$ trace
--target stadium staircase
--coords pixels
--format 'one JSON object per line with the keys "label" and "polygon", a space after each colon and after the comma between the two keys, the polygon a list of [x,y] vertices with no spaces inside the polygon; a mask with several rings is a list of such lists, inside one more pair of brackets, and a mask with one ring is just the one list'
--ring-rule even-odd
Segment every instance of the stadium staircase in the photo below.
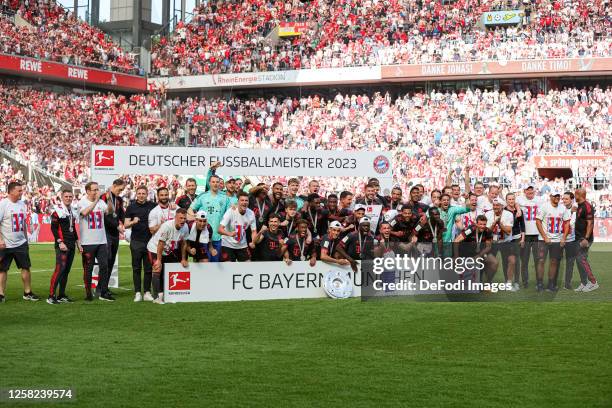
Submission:
{"label": "stadium staircase", "polygon": [[72,187],[72,185],[64,180],[54,175],[46,170],[27,161],[21,158],[10,151],[0,147],[0,159],[5,158],[11,162],[12,166],[22,172],[26,181],[36,181],[39,186],[46,185],[53,186],[55,191],[59,191],[63,187]]}

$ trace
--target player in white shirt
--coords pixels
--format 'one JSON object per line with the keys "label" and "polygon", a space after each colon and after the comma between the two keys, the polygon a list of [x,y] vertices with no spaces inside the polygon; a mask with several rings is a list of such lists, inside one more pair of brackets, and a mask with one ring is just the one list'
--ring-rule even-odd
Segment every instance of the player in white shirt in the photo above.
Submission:
{"label": "player in white shirt", "polygon": [[156,298],[153,303],[163,304],[164,278],[164,265],[167,263],[175,263],[180,262],[185,269],[188,265],[187,256],[187,248],[185,240],[189,235],[189,228],[186,223],[187,217],[187,210],[180,208],[176,210],[175,217],[171,220],[167,220],[157,229],[156,233],[152,236],[147,245],[150,261],[152,265],[152,278],[153,288],[156,294]]}
{"label": "player in white shirt", "polygon": [[115,300],[109,290],[108,285],[110,278],[110,272],[108,268],[108,251],[104,219],[105,213],[108,213],[109,209],[106,203],[100,200],[100,191],[98,183],[94,182],[88,182],[85,187],[85,194],[80,200],[77,205],[77,210],[79,214],[79,236],[83,250],[82,255],[85,274],[84,279],[86,294],[85,300],[89,301],[93,301],[92,286],[92,275],[96,258],[98,262],[99,271],[96,292],[99,296],[100,300],[111,301]]}
{"label": "player in white shirt", "polygon": [[[222,219],[218,231],[222,237],[222,253],[221,258],[223,262],[234,262],[236,261],[241,262],[250,261],[250,256],[248,246],[251,250],[255,249],[255,238],[257,237],[256,220],[253,211],[248,208],[249,201],[248,194],[242,191],[238,195],[238,204],[237,208],[231,208],[227,210]],[[251,231],[251,242],[247,244],[247,236],[246,234],[249,227]]]}
{"label": "player in white shirt", "polygon": [[535,185],[529,184],[524,190],[524,196],[519,196],[516,201],[520,208],[522,213],[525,225],[525,235],[524,242],[521,247],[521,274],[523,286],[528,288],[529,272],[529,259],[531,255],[534,263],[534,269],[537,269],[539,252],[538,250],[539,232],[536,225],[536,218],[542,206],[546,204],[546,201],[536,195]]}
{"label": "player in white shirt", "polygon": [[169,195],[169,190],[165,187],[160,187],[157,191],[157,199],[158,205],[151,210],[148,217],[149,230],[153,236],[163,223],[167,221],[175,218],[176,208],[176,204],[170,202]]}
{"label": "player in white shirt", "polygon": [[29,250],[26,226],[27,207],[21,199],[23,194],[23,187],[21,183],[17,181],[9,182],[7,190],[8,196],[0,201],[0,303],[5,302],[5,293],[8,271],[14,259],[17,266],[21,271],[22,280],[24,288],[23,300],[38,301],[39,297],[32,292],[31,287],[31,261],[29,255]]}
{"label": "player in white shirt", "polygon": [[576,212],[577,207],[574,202],[575,195],[571,192],[567,192],[563,194],[562,200],[562,204],[570,213],[570,218],[568,228],[568,233],[564,249],[565,257],[565,263],[566,267],[565,274],[564,288],[568,290],[573,289],[572,284],[573,270],[578,248],[578,244],[575,239],[575,234]]}
{"label": "player in white shirt", "polygon": [[505,201],[499,197],[500,191],[500,187],[496,185],[491,185],[488,190],[487,195],[481,195],[478,197],[477,206],[479,210],[483,213],[493,210],[493,201],[497,199],[501,201],[504,207],[506,205]]}
{"label": "player in white shirt", "polygon": [[[509,211],[504,209],[506,203],[502,200],[497,198],[493,200],[493,206],[492,210],[485,213],[487,220],[487,227],[491,230],[493,238],[493,244],[491,254],[496,257],[497,252],[501,252],[502,260],[507,260],[507,279],[506,283],[513,284],[516,257],[512,249],[512,243],[513,237],[512,232],[512,228],[514,224],[514,215]],[[517,289],[513,285],[513,290]]]}
{"label": "player in white shirt", "polygon": [[[474,193],[469,193],[468,202],[468,207],[470,207],[470,211],[466,213],[457,216],[461,221],[462,230],[466,229],[471,226],[476,226],[476,220],[479,215],[484,215],[483,211],[478,208],[477,204],[478,196]],[[457,235],[461,231],[458,231]]]}
{"label": "player in white shirt", "polygon": [[558,268],[569,230],[570,211],[564,206],[559,204],[561,195],[560,191],[556,190],[551,192],[550,197],[550,203],[543,206],[536,216],[536,224],[541,237],[539,244],[538,266],[536,271],[537,285],[538,292],[542,292],[544,289],[543,283],[545,257],[548,253],[550,260],[548,279],[548,290],[553,292],[557,290],[557,286]]}

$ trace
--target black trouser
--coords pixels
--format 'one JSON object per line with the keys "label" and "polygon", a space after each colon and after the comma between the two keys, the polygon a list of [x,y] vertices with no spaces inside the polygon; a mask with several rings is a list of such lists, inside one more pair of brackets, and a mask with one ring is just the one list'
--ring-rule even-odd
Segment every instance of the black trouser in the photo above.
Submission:
{"label": "black trouser", "polygon": [[596,279],[593,274],[592,269],[588,260],[588,252],[589,248],[584,248],[580,246],[580,242],[578,239],[577,244],[578,244],[576,256],[576,262],[578,270],[580,274],[581,281],[585,286],[589,281],[592,283],[596,283]]}
{"label": "black trouser", "polygon": [[117,255],[119,247],[119,237],[107,234],[108,256],[108,263],[109,277],[112,273],[113,269]]}
{"label": "black trouser", "polygon": [[66,290],[68,275],[71,269],[75,253],[75,243],[71,245],[67,245],[68,251],[60,251],[58,244],[55,245],[56,261],[54,272],[51,279],[50,288],[50,296],[56,297],[58,296],[57,289],[59,285],[59,297],[62,297],[66,295],[65,290]]}
{"label": "black trouser", "polygon": [[[141,288],[145,292],[150,292],[151,288],[152,272],[152,266],[148,257],[147,242],[131,240],[130,247],[132,262],[133,275],[134,289],[135,293],[141,292]],[[141,283],[141,272],[144,268],[144,288]]]}
{"label": "black trouser", "polygon": [[530,254],[532,255],[534,264],[534,269],[537,268],[538,256],[538,235],[525,235],[525,241],[524,246],[521,250],[521,276],[523,285],[525,286],[528,284],[529,278],[528,269],[529,271],[529,260]]}
{"label": "black trouser", "polygon": [[[161,264],[162,266],[159,273],[152,273],[152,281],[154,292],[155,297],[158,297],[160,293],[163,294],[164,290],[164,277],[165,263],[175,263],[179,262],[179,258],[174,254],[168,254],[170,255],[162,256]],[[148,255],[151,266],[156,262],[157,258],[157,254],[148,251]]]}
{"label": "black trouser", "polygon": [[108,285],[110,278],[110,272],[108,269],[108,253],[107,244],[101,244],[97,245],[82,245],[83,249],[82,259],[83,257],[84,279],[85,288],[88,294],[91,293],[92,276],[95,260],[97,258],[99,267],[98,282],[96,291],[102,294],[106,294],[108,291]]}
{"label": "black trouser", "polygon": [[566,242],[564,247],[566,268],[565,269],[565,287],[570,289],[573,276],[574,265],[577,253],[578,245],[577,241]]}

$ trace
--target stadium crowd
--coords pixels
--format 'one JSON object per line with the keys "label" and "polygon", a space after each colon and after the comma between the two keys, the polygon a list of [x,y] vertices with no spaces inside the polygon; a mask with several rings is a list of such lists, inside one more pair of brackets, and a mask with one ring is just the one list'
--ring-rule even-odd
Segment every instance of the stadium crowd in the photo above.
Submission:
{"label": "stadium crowd", "polygon": [[[102,31],[81,20],[53,0],[0,0],[0,53],[19,55],[32,57],[69,64],[92,67],[134,74],[143,74],[134,55],[123,50]],[[15,14],[27,21],[28,25],[18,25],[14,20]]]}
{"label": "stadium crowd", "polygon": [[[608,0],[588,0],[501,1],[461,0],[450,2],[423,0],[360,1],[355,0],[292,2],[250,0],[246,1],[231,0],[222,2],[203,2],[189,23],[179,23],[172,36],[161,38],[152,51],[152,67],[154,75],[191,75],[391,64],[452,62],[494,60],[502,61],[522,59],[612,56],[612,9]],[[482,13],[493,10],[518,10],[524,11],[521,24],[483,28],[480,24]],[[305,23],[300,35],[285,39],[272,39],[270,33],[282,22]]]}
{"label": "stadium crowd", "polygon": [[[395,152],[395,174],[400,185],[407,189],[410,183],[423,183],[428,192],[445,181],[447,168],[458,169],[463,167],[462,157],[470,157],[473,177],[482,178],[516,189],[539,178],[532,157],[547,154],[600,154],[609,157],[597,166],[578,165],[573,169],[576,182],[590,187],[602,179],[610,180],[612,119],[612,89],[593,88],[552,90],[545,94],[528,90],[509,93],[475,90],[405,94],[392,98],[389,94],[355,95],[338,95],[330,100],[315,96],[280,99],[275,97],[244,100],[233,98],[166,100],[159,94],[123,96],[110,93],[88,95],[62,94],[0,84],[0,146],[12,151],[25,162],[33,163],[79,186],[88,181],[89,151],[91,144],[183,144],[199,146],[277,149],[388,150]],[[328,181],[323,188],[330,192],[350,188],[355,180]]]}

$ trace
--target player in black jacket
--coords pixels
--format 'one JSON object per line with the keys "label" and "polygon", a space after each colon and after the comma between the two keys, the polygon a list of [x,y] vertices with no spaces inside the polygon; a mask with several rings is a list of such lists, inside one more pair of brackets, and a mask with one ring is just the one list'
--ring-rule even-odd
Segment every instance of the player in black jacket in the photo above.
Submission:
{"label": "player in black jacket", "polygon": [[73,302],[66,294],[67,279],[73,262],[76,246],[82,253],[82,249],[78,241],[75,222],[77,215],[72,208],[73,192],[67,189],[62,191],[61,198],[61,203],[56,206],[51,216],[51,230],[53,234],[55,243],[56,263],[50,285],[50,293],[46,303],[52,304],[65,303],[69,303]]}
{"label": "player in black jacket", "polygon": [[308,223],[304,220],[299,219],[296,223],[296,233],[285,240],[285,246],[284,260],[289,266],[294,261],[303,261],[310,260],[310,266],[314,266],[316,264],[317,250],[315,243],[309,240],[308,235],[309,232],[308,227]]}
{"label": "player in black jacket", "polygon": [[[119,247],[119,235],[124,232],[125,210],[123,204],[123,200],[120,196],[126,186],[125,180],[118,178],[113,181],[112,185],[106,193],[102,195],[100,200],[106,203],[109,208],[109,212],[104,215],[104,221],[106,233],[108,253],[108,274],[111,275],[112,273]],[[99,290],[97,286],[96,291]]]}
{"label": "player in black jacket", "polygon": [[193,178],[188,178],[185,183],[185,194],[181,196],[176,199],[176,204],[179,208],[183,208],[188,209],[193,202],[197,196],[196,192],[197,188],[197,181]]}

